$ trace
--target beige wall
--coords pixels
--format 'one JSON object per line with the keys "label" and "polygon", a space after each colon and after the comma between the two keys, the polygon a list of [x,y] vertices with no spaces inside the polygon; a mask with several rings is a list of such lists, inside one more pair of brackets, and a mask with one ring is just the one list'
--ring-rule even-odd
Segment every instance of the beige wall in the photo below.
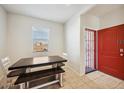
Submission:
{"label": "beige wall", "polygon": [[115,9],[100,17],[100,29],[114,26],[122,24],[124,24],[124,8],[123,7],[121,8]]}
{"label": "beige wall", "polygon": [[33,50],[32,43],[32,26],[36,26],[45,27],[50,29],[49,46],[49,50],[48,55],[61,55],[64,49],[63,48],[63,24],[53,22],[39,19],[36,19],[31,17],[23,16],[15,14],[10,14],[9,12],[8,17],[8,35],[9,33],[8,41],[9,43],[8,44],[9,54],[13,62],[14,62],[20,58],[23,57],[31,57],[32,55]]}
{"label": "beige wall", "polygon": [[2,58],[6,56],[7,54],[7,14],[5,10],[1,7],[0,8],[0,58]]}

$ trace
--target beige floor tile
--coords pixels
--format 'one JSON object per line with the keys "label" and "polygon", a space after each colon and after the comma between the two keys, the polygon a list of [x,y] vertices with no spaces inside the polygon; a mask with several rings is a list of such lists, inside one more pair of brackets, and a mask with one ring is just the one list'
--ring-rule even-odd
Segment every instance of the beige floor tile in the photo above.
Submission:
{"label": "beige floor tile", "polygon": [[59,89],[72,89],[72,86],[68,85],[64,85],[64,86]]}
{"label": "beige floor tile", "polygon": [[69,81],[65,80],[63,83],[63,85],[62,89],[72,89],[72,86]]}
{"label": "beige floor tile", "polygon": [[93,89],[96,88],[94,89],[103,88],[108,88],[106,89],[113,88],[124,88],[124,83],[123,83],[124,81],[116,78],[112,76],[106,74],[99,71],[95,71],[91,73],[81,76],[79,76],[69,69],[66,68],[67,71],[66,72],[64,76],[65,82],[66,82],[65,85],[65,89],[67,86],[67,88],[69,87],[75,89],[91,88]]}
{"label": "beige floor tile", "polygon": [[109,78],[106,76],[102,76],[104,77],[101,77],[93,81],[95,82],[99,85],[104,88],[114,88],[122,81],[118,80],[118,81],[114,79],[112,78],[114,77]]}
{"label": "beige floor tile", "polygon": [[81,81],[85,83],[91,82],[92,80],[88,77],[84,75],[84,76],[81,77],[80,80]]}
{"label": "beige floor tile", "polygon": [[96,73],[101,75],[104,76],[105,75],[106,77],[107,73],[106,75],[105,73],[100,71],[96,71]]}
{"label": "beige floor tile", "polygon": [[98,89],[102,88],[100,85],[93,81],[85,83],[92,89]]}
{"label": "beige floor tile", "polygon": [[116,88],[120,89],[124,89],[124,81],[120,83]]}
{"label": "beige floor tile", "polygon": [[95,72],[90,73],[86,75],[89,79],[94,80],[102,76],[102,75],[97,72],[99,71],[95,71]]}
{"label": "beige floor tile", "polygon": [[123,81],[124,80],[121,80],[112,76],[111,76],[107,74],[103,76],[105,77],[103,78],[107,78],[109,80],[114,81],[119,83]]}
{"label": "beige floor tile", "polygon": [[86,84],[84,83],[79,86],[73,87],[73,89],[90,89],[90,87]]}
{"label": "beige floor tile", "polygon": [[71,88],[76,88],[82,85],[84,83],[79,81],[80,80],[75,81],[77,80],[71,80],[70,82],[69,80],[69,85],[73,87]]}

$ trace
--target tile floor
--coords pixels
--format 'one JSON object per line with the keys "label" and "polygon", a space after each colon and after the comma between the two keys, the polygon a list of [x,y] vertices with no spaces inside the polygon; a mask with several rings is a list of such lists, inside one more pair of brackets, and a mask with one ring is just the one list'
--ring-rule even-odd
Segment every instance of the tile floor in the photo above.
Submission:
{"label": "tile floor", "polygon": [[92,72],[83,76],[79,76],[72,71],[71,69],[67,68],[65,69],[66,73],[65,71],[63,78],[63,82],[64,86],[60,89],[107,89],[105,88],[110,89],[117,89],[115,88],[120,89],[124,89],[124,80],[121,80],[106,74],[99,71]]}

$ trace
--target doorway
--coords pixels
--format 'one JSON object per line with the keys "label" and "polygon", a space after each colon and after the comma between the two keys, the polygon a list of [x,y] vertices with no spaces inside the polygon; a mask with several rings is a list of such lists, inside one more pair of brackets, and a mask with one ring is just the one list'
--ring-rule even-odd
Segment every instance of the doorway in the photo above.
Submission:
{"label": "doorway", "polygon": [[85,72],[86,74],[92,72],[96,70],[96,31],[91,29],[86,28],[85,31],[85,54],[86,52],[85,61]]}

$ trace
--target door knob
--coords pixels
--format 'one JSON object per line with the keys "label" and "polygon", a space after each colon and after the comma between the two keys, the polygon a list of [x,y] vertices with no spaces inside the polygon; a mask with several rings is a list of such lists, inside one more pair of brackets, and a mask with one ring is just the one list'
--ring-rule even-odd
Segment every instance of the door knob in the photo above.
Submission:
{"label": "door knob", "polygon": [[124,56],[124,54],[121,53],[120,56]]}

